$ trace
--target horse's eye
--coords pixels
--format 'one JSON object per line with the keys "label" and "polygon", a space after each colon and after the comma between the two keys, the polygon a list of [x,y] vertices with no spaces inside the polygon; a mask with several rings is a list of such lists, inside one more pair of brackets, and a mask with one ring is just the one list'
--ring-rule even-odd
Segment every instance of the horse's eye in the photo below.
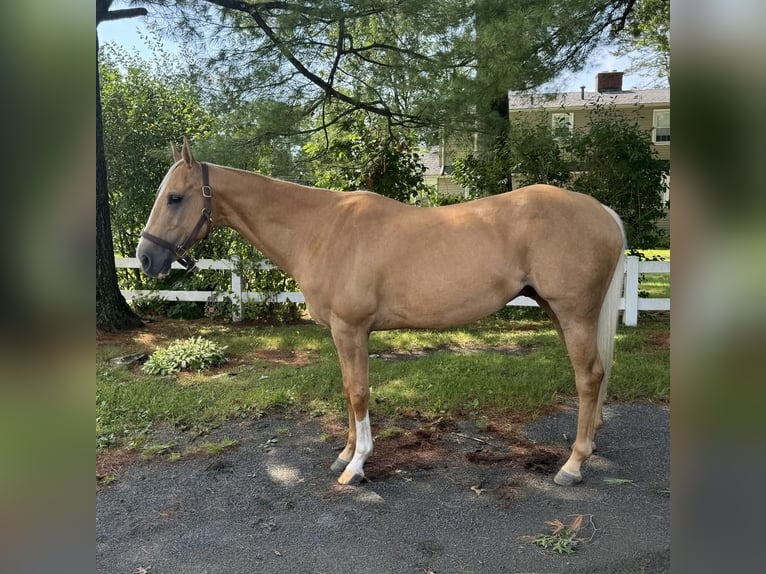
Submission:
{"label": "horse's eye", "polygon": [[180,203],[182,199],[182,197],[183,196],[179,195],[172,194],[168,196],[168,204],[170,205]]}

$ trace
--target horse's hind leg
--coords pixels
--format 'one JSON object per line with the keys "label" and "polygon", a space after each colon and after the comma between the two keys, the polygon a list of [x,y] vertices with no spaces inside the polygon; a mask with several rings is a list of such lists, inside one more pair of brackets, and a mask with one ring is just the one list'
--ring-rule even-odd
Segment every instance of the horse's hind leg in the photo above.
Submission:
{"label": "horse's hind leg", "polygon": [[[566,346],[567,342],[558,317],[548,302],[535,292],[529,294],[546,313],[552,322],[561,340]],[[601,410],[603,402],[603,394],[600,390],[596,409],[595,430],[596,431],[603,425],[603,419]],[[592,452],[595,452],[596,448],[595,441],[592,441],[591,448]]]}
{"label": "horse's hind leg", "polygon": [[577,322],[570,325],[563,325],[564,340],[574,369],[579,402],[577,429],[577,433],[570,457],[560,470],[554,479],[557,484],[567,486],[578,484],[582,480],[580,468],[582,464],[594,451],[594,439],[597,428],[597,420],[599,393],[604,371],[598,357],[597,344],[597,322]]}
{"label": "horse's hind leg", "polygon": [[368,331],[344,324],[333,324],[332,334],[338,354],[343,377],[344,393],[348,401],[349,419],[349,432],[347,445],[333,465],[332,470],[343,471],[337,481],[341,484],[358,484],[364,477],[363,464],[372,452],[373,447],[368,408],[369,404],[368,361]]}

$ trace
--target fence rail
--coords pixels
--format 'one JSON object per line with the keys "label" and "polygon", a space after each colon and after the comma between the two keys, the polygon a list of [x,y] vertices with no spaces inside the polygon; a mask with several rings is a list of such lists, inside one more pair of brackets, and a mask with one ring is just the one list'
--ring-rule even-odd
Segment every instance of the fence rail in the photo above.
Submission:
{"label": "fence rail", "polygon": [[[230,291],[156,290],[121,290],[122,295],[129,301],[140,296],[156,296],[169,301],[190,301],[203,302],[230,299],[234,302],[232,319],[236,321],[241,320],[243,303],[250,301],[265,301],[305,303],[302,292],[263,293],[243,291],[241,279],[237,272],[240,261],[234,258],[230,260],[201,259],[196,263],[199,269],[227,271],[231,274]],[[628,326],[637,326],[639,311],[670,311],[670,298],[647,298],[639,297],[639,279],[642,274],[670,274],[670,261],[640,261],[638,257],[631,256],[626,258],[624,295],[620,302],[620,308],[623,312],[623,323]],[[141,268],[138,258],[129,258],[115,257],[116,268]],[[506,306],[538,306],[534,300],[521,296],[510,301]],[[269,262],[258,262],[257,267],[263,269],[272,269],[276,267]],[[184,269],[179,263],[173,263],[172,269]]]}

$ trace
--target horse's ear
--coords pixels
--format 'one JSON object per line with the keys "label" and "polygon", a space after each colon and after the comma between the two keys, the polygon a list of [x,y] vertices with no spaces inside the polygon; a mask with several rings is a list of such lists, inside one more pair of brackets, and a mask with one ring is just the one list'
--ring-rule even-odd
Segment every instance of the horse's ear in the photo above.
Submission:
{"label": "horse's ear", "polygon": [[177,148],[173,142],[170,143],[171,147],[173,160],[174,163],[178,162],[181,158],[181,155]]}
{"label": "horse's ear", "polygon": [[191,150],[189,142],[185,135],[183,138],[183,145],[181,153],[182,158],[188,167],[190,167],[194,161]]}

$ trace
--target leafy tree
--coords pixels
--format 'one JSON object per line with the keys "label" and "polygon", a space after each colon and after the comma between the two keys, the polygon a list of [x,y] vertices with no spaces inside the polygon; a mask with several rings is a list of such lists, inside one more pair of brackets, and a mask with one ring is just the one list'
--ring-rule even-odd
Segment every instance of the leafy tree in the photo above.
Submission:
{"label": "leafy tree", "polygon": [[541,114],[532,121],[515,121],[510,124],[508,136],[497,138],[495,144],[479,154],[472,154],[455,160],[453,176],[457,182],[467,189],[472,197],[496,194],[511,190],[515,184],[522,186],[537,183],[565,186],[570,178],[571,166],[561,145],[561,139],[551,131],[546,114]]}
{"label": "leafy tree", "polygon": [[663,232],[656,227],[656,221],[664,216],[667,205],[664,200],[665,179],[669,173],[669,164],[658,159],[651,138],[651,132],[642,130],[636,121],[612,109],[597,108],[592,111],[588,128],[574,131],[569,148],[579,173],[570,186],[572,190],[590,194],[603,203],[613,208],[624,221],[630,247],[637,249],[655,247]]}
{"label": "leafy tree", "polygon": [[[102,50],[104,118],[114,243],[118,254],[130,256],[135,252],[140,232],[148,217],[157,189],[171,162],[169,143],[178,139],[181,133],[199,141],[199,155],[209,161],[286,177],[284,169],[295,175],[291,154],[295,147],[276,138],[266,142],[259,131],[259,120],[271,108],[258,102],[218,116],[209,111],[210,95],[203,90],[193,61],[179,62],[178,57],[162,52],[157,46],[151,61],[126,53],[115,46],[107,45]],[[165,279],[149,278],[134,269],[119,271],[119,285],[124,288],[178,288],[228,290],[228,279],[225,274],[205,270],[186,276],[181,272],[173,272]],[[217,230],[194,250],[199,257],[230,258],[235,255],[247,263],[256,262],[262,258],[249,243],[231,229]],[[274,272],[259,273],[243,268],[241,274],[245,290],[280,291],[289,289],[290,281]],[[197,304],[182,304],[169,308],[167,312],[198,313]]]}
{"label": "leafy tree", "polygon": [[412,201],[428,192],[423,177],[425,170],[412,138],[390,131],[381,119],[368,113],[357,112],[338,122],[323,132],[317,132],[305,150],[313,156],[316,167],[315,178],[317,185],[343,191],[365,189],[404,202]]}
{"label": "leafy tree", "polygon": [[[213,105],[215,93],[204,89],[203,77],[193,59],[180,60],[179,56],[164,52],[154,44],[152,60],[129,54],[113,45],[107,45],[101,50],[105,133],[114,242],[118,254],[131,256],[135,251],[140,231],[146,221],[159,184],[171,162],[169,144],[183,134],[197,140],[198,155],[205,160],[291,179],[306,181],[309,176],[305,166],[301,166],[303,137],[284,138],[271,132],[271,118],[279,113],[281,104],[277,102],[241,102],[237,105]],[[289,290],[295,285],[293,281],[277,271],[257,271],[252,265],[263,258],[243,237],[229,229],[220,229],[194,249],[198,257],[223,258],[239,257],[243,264],[240,274],[245,290],[268,292]],[[121,288],[228,290],[228,275],[212,271],[201,271],[187,276],[178,270],[163,279],[148,278],[136,269],[118,271],[119,284]],[[166,314],[201,315],[201,305],[190,303],[169,303],[162,306]]]}
{"label": "leafy tree", "polygon": [[[114,250],[112,238],[108,192],[108,181],[103,136],[101,95],[98,56],[99,49],[97,33],[96,90],[96,326],[98,330],[112,331],[135,327],[141,324],[140,319],[132,311],[121,294],[118,286],[113,254]],[[146,14],[146,10],[141,8],[110,11],[112,0],[96,0],[96,25],[104,21],[137,16]]]}
{"label": "leafy tree", "polygon": [[[203,105],[201,91],[188,76],[189,65],[182,65],[170,54],[158,53],[153,64],[138,57],[129,55],[114,46],[106,45],[102,51],[102,93],[107,164],[109,169],[109,184],[114,242],[118,253],[124,256],[132,256],[137,246],[139,234],[148,217],[159,184],[171,163],[169,144],[185,134],[193,138],[210,134],[215,120]],[[172,70],[184,70],[180,74]]]}
{"label": "leafy tree", "polygon": [[198,155],[213,163],[232,166],[261,173],[282,179],[305,183],[311,183],[311,175],[307,157],[302,148],[308,142],[309,136],[303,133],[285,134],[280,123],[289,112],[283,102],[269,100],[261,100],[249,101],[242,99],[235,104],[229,105],[222,111],[211,105],[211,112],[215,114],[217,128],[214,134],[195,145]]}
{"label": "leafy tree", "polygon": [[547,116],[541,116],[537,122],[515,122],[511,125],[507,144],[510,164],[518,174],[518,184],[522,186],[537,183],[542,183],[559,186],[567,186],[571,176],[571,165],[568,155],[561,145],[562,141],[561,134],[552,131]]}
{"label": "leafy tree", "polygon": [[452,175],[456,182],[468,191],[468,198],[475,198],[502,193],[511,189],[512,164],[509,160],[509,152],[504,138],[498,138],[495,144],[479,154],[469,154],[464,157],[455,158]]}
{"label": "leafy tree", "polygon": [[631,14],[622,30],[617,36],[617,55],[630,57],[631,63],[626,72],[633,73],[641,71],[653,73],[656,79],[655,84],[660,84],[665,80],[670,81],[670,0],[637,0]]}

